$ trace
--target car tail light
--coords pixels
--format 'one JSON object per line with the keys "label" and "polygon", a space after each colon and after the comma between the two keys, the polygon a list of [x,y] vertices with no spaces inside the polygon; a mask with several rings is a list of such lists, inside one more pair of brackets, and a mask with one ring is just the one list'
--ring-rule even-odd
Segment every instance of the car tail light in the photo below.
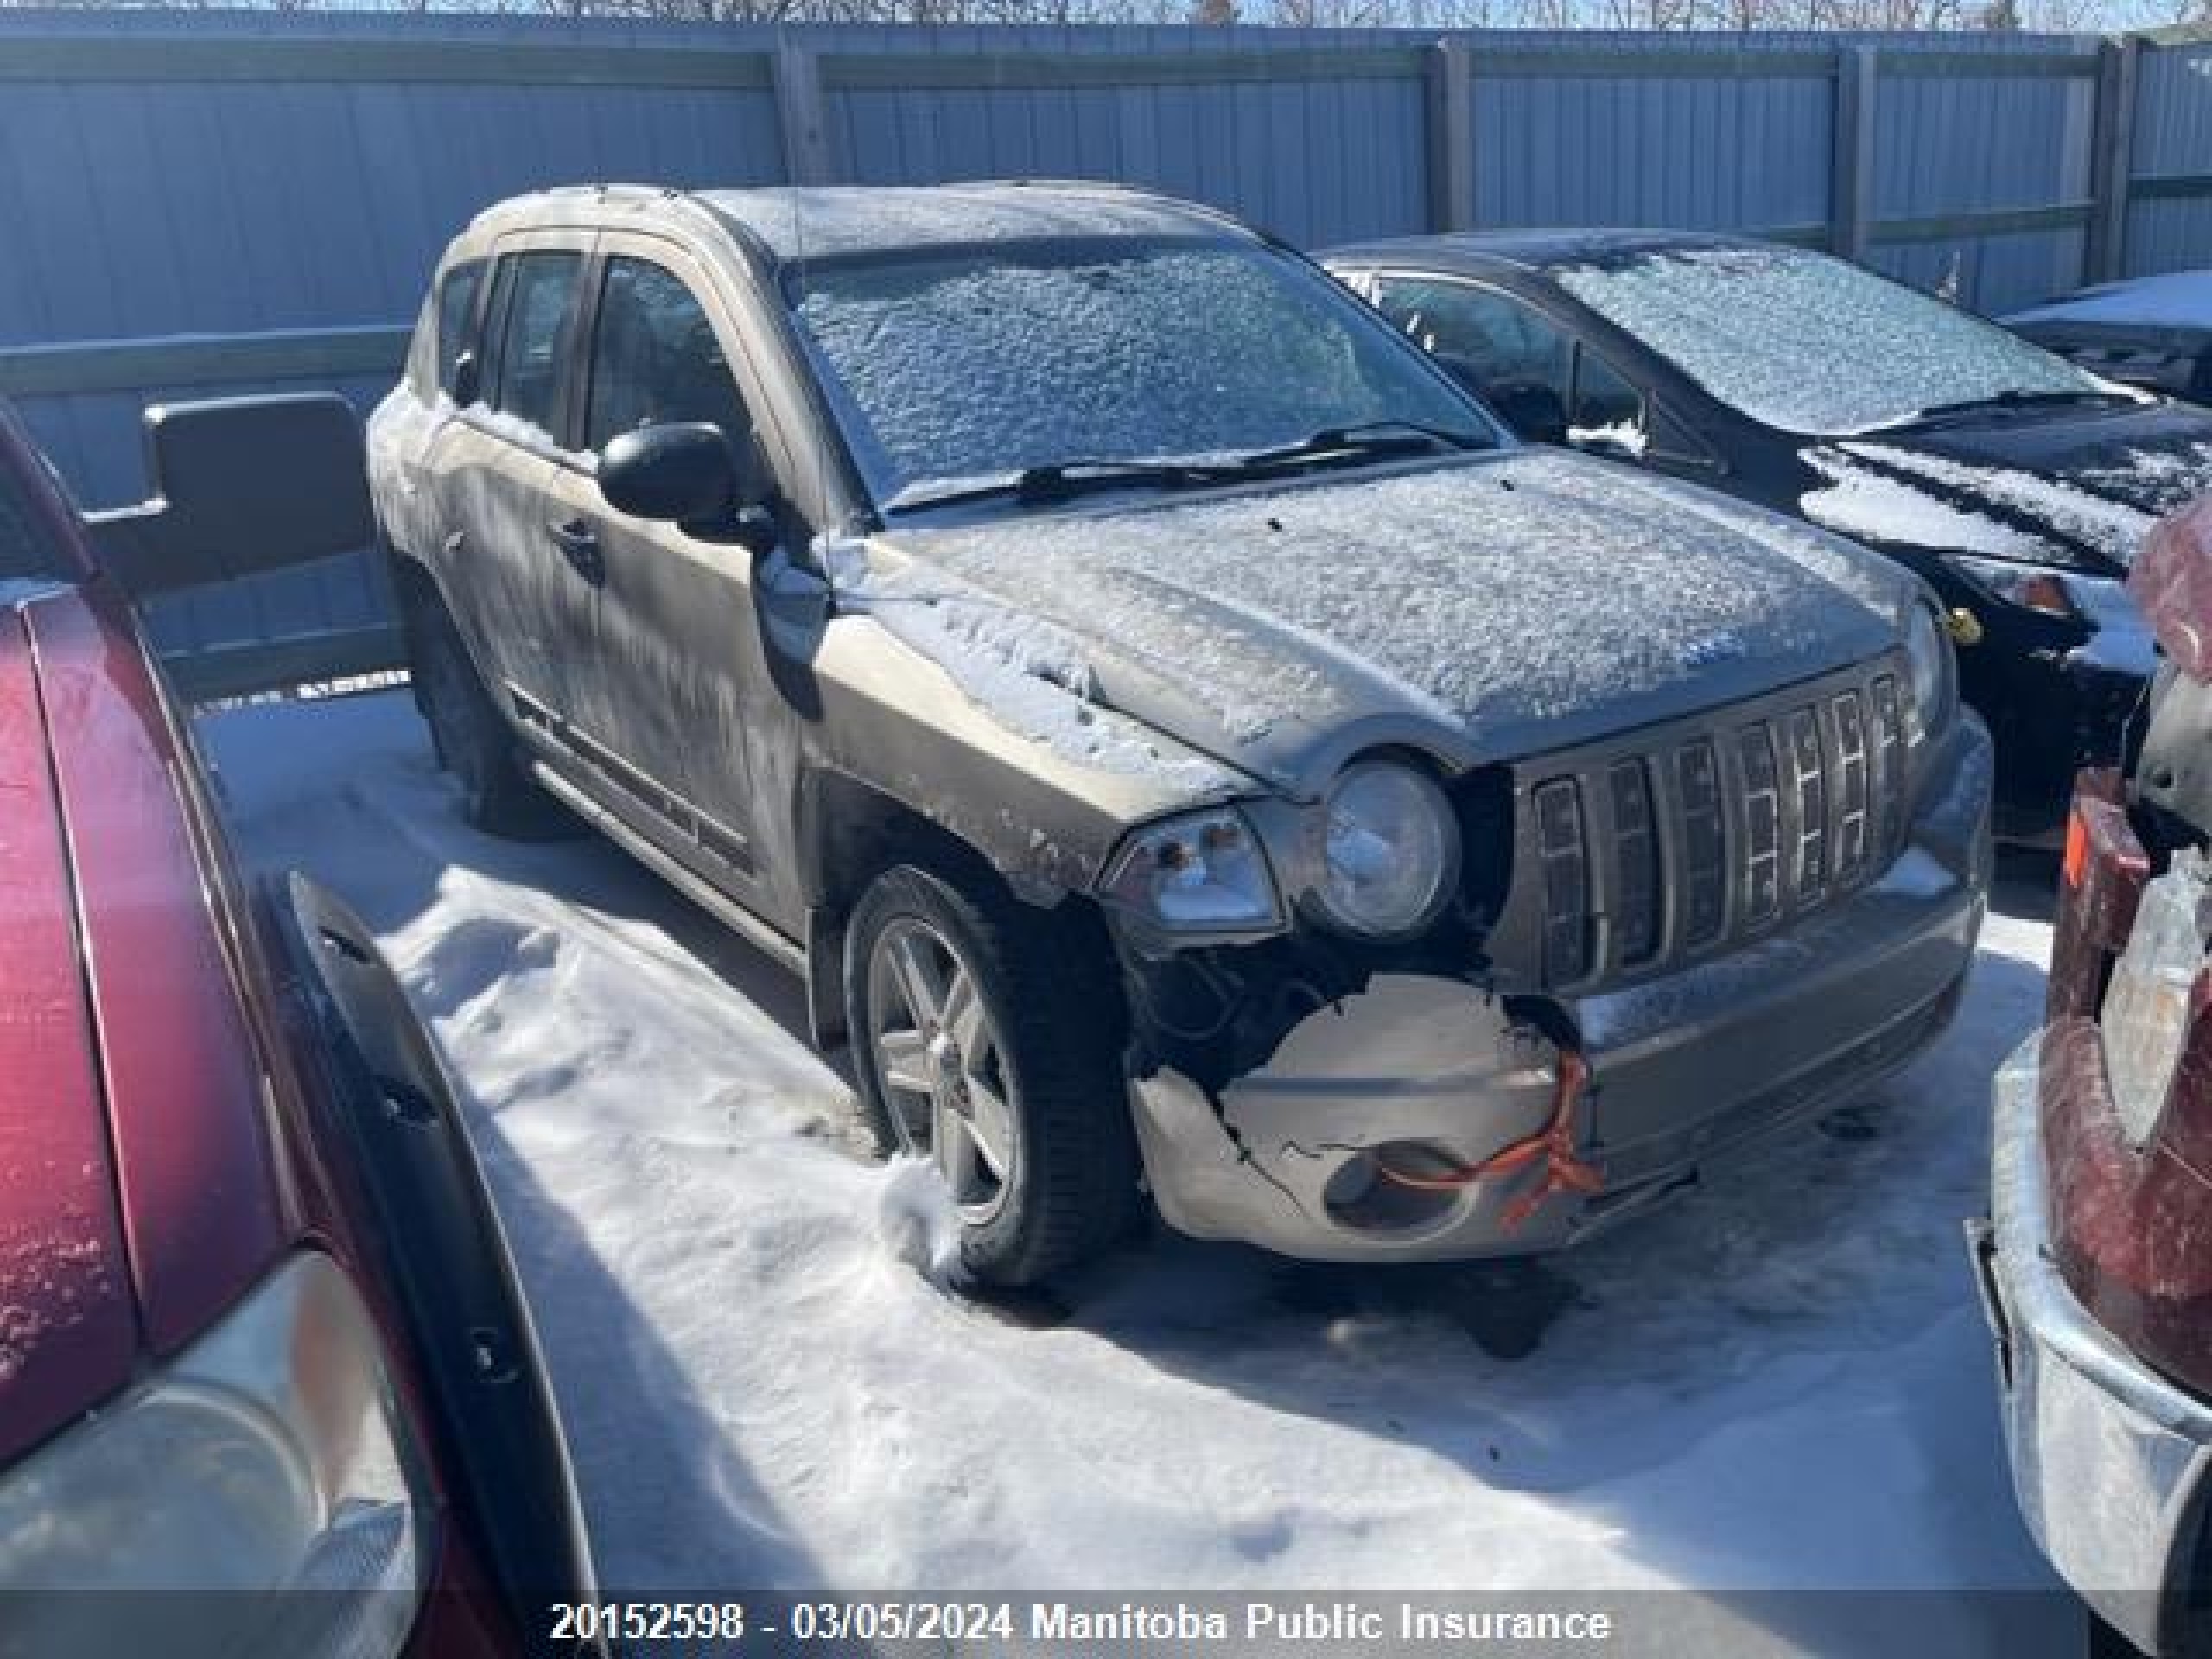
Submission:
{"label": "car tail light", "polygon": [[2079,776],[2069,816],[2063,869],[2062,902],[2055,931],[2046,1007],[2048,1018],[2094,1017],[2101,1003],[2110,961],[2125,947],[2149,871],[2149,860],[2121,807],[2119,774],[2101,770]]}
{"label": "car tail light", "polygon": [[2041,1047],[2041,1132],[2049,1190],[2053,1255],[2069,1287],[2098,1323],[2148,1363],[2202,1391],[2212,1389],[2212,1255],[2203,1245],[2212,1232],[2212,1185],[2199,1173],[2212,1168],[2212,964],[2199,964],[2182,1016],[2178,1052],[2139,1145],[2113,1088],[2115,1056],[2100,1027],[2081,1019],[2060,1020],[2046,1028]]}
{"label": "car tail light", "polygon": [[2126,1142],[2139,1151],[2150,1140],[2165,1105],[2192,1023],[2192,1013],[2206,995],[2204,916],[2212,884],[2212,868],[2195,849],[2176,854],[2166,872],[2143,887],[2126,941],[2114,967],[2100,1012],[2107,1072],[2116,1115]]}

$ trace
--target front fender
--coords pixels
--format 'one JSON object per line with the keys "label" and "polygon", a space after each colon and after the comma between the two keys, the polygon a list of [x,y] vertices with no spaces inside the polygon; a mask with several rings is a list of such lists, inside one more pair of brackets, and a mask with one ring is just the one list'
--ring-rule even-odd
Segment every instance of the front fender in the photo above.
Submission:
{"label": "front fender", "polygon": [[990,861],[1020,893],[1085,892],[1128,828],[1173,811],[1253,792],[1255,781],[1125,715],[1054,684],[998,665],[944,661],[909,644],[867,613],[845,613],[828,622],[811,664],[821,701],[817,764],[859,781],[941,828]]}

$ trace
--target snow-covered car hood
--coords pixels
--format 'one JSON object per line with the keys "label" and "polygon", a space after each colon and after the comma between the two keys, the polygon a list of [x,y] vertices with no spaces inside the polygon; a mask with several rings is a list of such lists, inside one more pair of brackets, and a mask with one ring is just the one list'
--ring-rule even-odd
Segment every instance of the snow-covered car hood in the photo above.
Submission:
{"label": "snow-covered car hood", "polygon": [[2157,519],[2212,488],[2212,414],[2180,404],[2158,402],[2134,410],[2059,419],[2040,415],[1927,432],[1834,441],[1806,450],[1805,461],[1824,481],[1804,494],[1800,507],[1814,523],[1876,545],[1917,547],[2072,566],[2107,575],[2125,568]]}
{"label": "snow-covered car hood", "polygon": [[2212,268],[2163,273],[2088,287],[2063,299],[2016,312],[1999,320],[2008,327],[2046,321],[2089,322],[2212,330]]}
{"label": "snow-covered car hood", "polygon": [[933,638],[1006,646],[1014,628],[1028,669],[1208,754],[1300,794],[1318,789],[1350,753],[1385,742],[1414,742],[1465,766],[1551,751],[1753,695],[1888,649],[1916,582],[1885,560],[1778,516],[1622,467],[1553,453],[1519,451],[1409,470],[892,535],[885,542],[909,563],[874,573],[875,610],[915,642],[914,603],[953,618]]}

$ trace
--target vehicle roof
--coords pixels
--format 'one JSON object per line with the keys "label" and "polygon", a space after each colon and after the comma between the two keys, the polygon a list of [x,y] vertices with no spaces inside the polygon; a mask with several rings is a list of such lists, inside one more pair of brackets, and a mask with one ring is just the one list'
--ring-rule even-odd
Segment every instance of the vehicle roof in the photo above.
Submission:
{"label": "vehicle roof", "polygon": [[957,245],[1086,237],[1193,237],[1245,240],[1253,234],[1225,213],[1158,194],[1104,182],[1071,181],[984,181],[938,185],[767,187],[695,191],[618,184],[566,187],[510,199],[479,215],[472,232],[511,231],[587,219],[602,222],[612,215],[704,212],[743,232],[758,251],[774,262]]}
{"label": "vehicle roof", "polygon": [[1331,249],[1320,256],[1325,264],[1418,263],[1473,271],[1506,267],[1536,271],[1624,254],[1695,249],[1758,249],[1786,245],[1742,234],[1662,228],[1554,227],[1466,232],[1366,242]]}

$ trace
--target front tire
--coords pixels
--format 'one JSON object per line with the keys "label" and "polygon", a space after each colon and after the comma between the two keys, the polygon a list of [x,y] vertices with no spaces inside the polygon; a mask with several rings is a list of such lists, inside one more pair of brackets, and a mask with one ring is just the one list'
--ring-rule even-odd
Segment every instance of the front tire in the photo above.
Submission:
{"label": "front tire", "polygon": [[1103,1251],[1124,1231],[1136,1197],[1137,1160],[1121,1054],[1118,988],[1096,951],[1070,949],[1064,924],[1018,901],[988,876],[957,881],[911,863],[880,874],[864,892],[847,928],[844,994],[862,1101],[883,1151],[925,1156],[938,1165],[960,1218],[963,1265],[979,1280],[1002,1286],[1026,1286]]}
{"label": "front tire", "polygon": [[473,828],[506,838],[542,839],[560,830],[560,808],[531,779],[522,747],[492,699],[449,614],[441,603],[418,601],[410,632],[414,640],[413,675],[418,702],[429,725],[438,760],[454,777],[461,791],[463,816]]}

